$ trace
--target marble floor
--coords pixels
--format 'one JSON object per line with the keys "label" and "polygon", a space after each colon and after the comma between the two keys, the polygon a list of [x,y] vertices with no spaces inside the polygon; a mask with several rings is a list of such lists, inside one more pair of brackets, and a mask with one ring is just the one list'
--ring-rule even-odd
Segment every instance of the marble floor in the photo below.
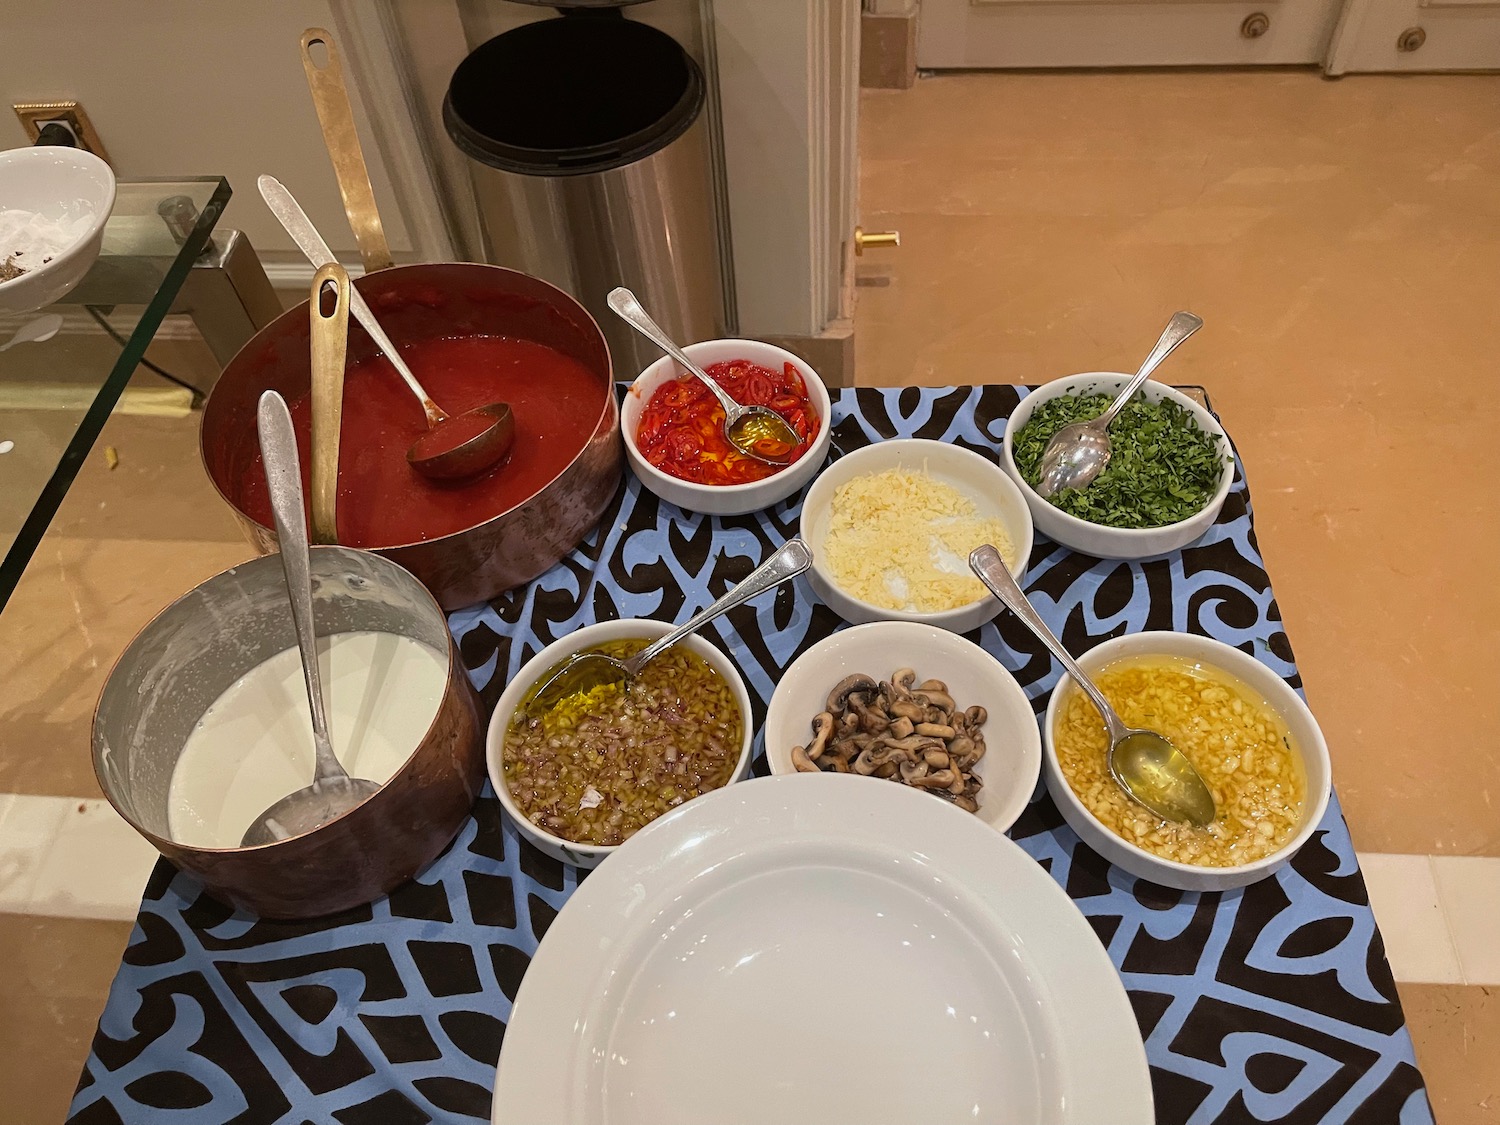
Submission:
{"label": "marble floor", "polygon": [[[1500,79],[1479,77],[1351,78],[1331,83],[1310,72],[956,75],[921,79],[910,91],[869,91],[862,100],[862,224],[900,229],[904,245],[860,260],[856,381],[868,385],[1041,381],[1074,371],[1133,368],[1174,308],[1197,311],[1207,326],[1161,370],[1164,380],[1204,385],[1239,447],[1255,493],[1259,534],[1307,687],[1334,754],[1336,776],[1441,1125],[1500,1123],[1500,738],[1500,596],[1494,579],[1500,512],[1490,490],[1500,456],[1484,435],[1500,416],[1491,368],[1500,298]],[[195,419],[115,415],[0,622],[0,1003],[0,1082],[8,1121],[61,1121],[152,857],[102,802],[88,763],[88,718],[108,667],[137,629],[172,598],[249,553],[198,464]]]}

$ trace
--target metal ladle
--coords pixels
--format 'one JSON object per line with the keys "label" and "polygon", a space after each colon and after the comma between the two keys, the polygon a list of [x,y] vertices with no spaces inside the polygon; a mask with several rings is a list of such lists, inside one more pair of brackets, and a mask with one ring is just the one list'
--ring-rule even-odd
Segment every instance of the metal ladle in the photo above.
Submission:
{"label": "metal ladle", "polygon": [[21,344],[35,342],[45,342],[55,336],[62,326],[64,318],[60,315],[54,313],[38,317],[22,325],[7,342],[0,346],[0,353]]}
{"label": "metal ladle", "polygon": [[332,750],[327,725],[316,642],[309,551],[296,440],[286,401],[275,391],[265,391],[259,399],[257,424],[310,710],[315,752],[313,783],[276,801],[249,826],[242,838],[241,847],[261,846],[308,832],[344,814],[379,790],[377,782],[349,777]]}
{"label": "metal ladle", "polygon": [[766,406],[739,404],[700,367],[655,323],[629,289],[618,286],[607,295],[608,305],[623,319],[639,332],[652,341],[710,389],[725,412],[724,433],[730,444],[748,456],[769,464],[786,466],[802,440],[788,421],[779,413]]}
{"label": "metal ladle", "polygon": [[1162,819],[1202,827],[1212,822],[1216,814],[1215,801],[1205,782],[1188,758],[1158,732],[1127,727],[1095,684],[1086,675],[1032,607],[993,545],[982,545],[969,554],[970,567],[988,589],[1039,637],[1097,708],[1103,718],[1109,740],[1106,762],[1111,776],[1127,795]]}
{"label": "metal ladle", "polygon": [[804,572],[812,563],[812,553],[800,538],[794,538],[780,548],[743,580],[683,625],[666,634],[639,652],[623,660],[598,652],[576,653],[551,670],[532,694],[526,706],[527,713],[536,716],[543,715],[560,701],[580,692],[615,683],[627,683],[638,675],[647,664],[680,640],[727,611]]}
{"label": "metal ladle", "polygon": [[[406,459],[417,472],[434,480],[457,480],[473,476],[495,465],[507,455],[515,440],[515,426],[512,408],[506,403],[487,404],[453,417],[443,411],[425,391],[377,321],[371,309],[355,287],[350,290],[350,309],[422,405],[430,429],[409,448]],[[311,263],[319,269],[336,258],[291,193],[273,176],[261,175],[257,183],[267,205]]]}
{"label": "metal ladle", "polygon": [[1045,499],[1064,489],[1083,489],[1093,482],[1108,464],[1113,451],[1107,428],[1125,404],[1134,396],[1157,366],[1180,344],[1202,327],[1203,320],[1190,312],[1178,311],[1170,320],[1154,348],[1136,374],[1103,413],[1093,419],[1064,426],[1053,435],[1044,450],[1040,462],[1040,473],[1036,491]]}

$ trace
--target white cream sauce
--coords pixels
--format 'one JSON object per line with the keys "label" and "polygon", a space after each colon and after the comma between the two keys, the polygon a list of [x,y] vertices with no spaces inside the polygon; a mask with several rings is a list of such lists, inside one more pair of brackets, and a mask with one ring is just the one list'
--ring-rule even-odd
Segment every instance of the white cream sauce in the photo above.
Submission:
{"label": "white cream sauce", "polygon": [[[312,727],[298,650],[293,646],[253,668],[223,692],[193,728],[174,771],[169,794],[169,827],[177,843],[209,848],[238,846],[248,826],[275,801],[312,783],[314,763]],[[337,757],[351,775],[385,784],[416,748],[437,713],[446,683],[446,656],[413,639],[385,633],[355,631],[317,639],[331,743]]]}

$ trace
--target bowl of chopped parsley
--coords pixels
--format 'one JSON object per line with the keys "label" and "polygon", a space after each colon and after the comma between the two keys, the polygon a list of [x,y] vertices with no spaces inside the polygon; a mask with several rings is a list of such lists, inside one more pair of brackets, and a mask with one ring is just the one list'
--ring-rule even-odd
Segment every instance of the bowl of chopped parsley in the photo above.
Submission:
{"label": "bowl of chopped parsley", "polygon": [[1110,425],[1113,453],[1108,467],[1084,490],[1065,490],[1046,500],[1035,491],[1042,453],[1053,434],[1067,424],[1099,416],[1131,377],[1122,373],[1091,372],[1049,382],[1026,396],[1009,419],[1004,436],[1003,467],[1021,487],[1038,531],[1072,549],[1101,558],[1143,558],[1170,552],[1194,542],[1213,524],[1231,487],[1235,465],[1226,434],[1211,414],[1188,397],[1150,379]]}

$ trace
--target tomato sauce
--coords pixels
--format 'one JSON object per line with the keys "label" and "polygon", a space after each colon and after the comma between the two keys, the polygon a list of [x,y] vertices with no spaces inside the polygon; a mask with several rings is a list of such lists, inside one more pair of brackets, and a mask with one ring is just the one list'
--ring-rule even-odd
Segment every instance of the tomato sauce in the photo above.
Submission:
{"label": "tomato sauce", "polygon": [[[646,462],[680,480],[709,485],[731,485],[763,480],[786,467],[757,460],[737,450],[724,435],[725,412],[706,385],[692,375],[660,385],[640,413],[635,442]],[[768,406],[783,416],[801,439],[787,464],[794,463],[807,453],[821,423],[810,401],[803,378],[794,364],[786,363],[781,374],[746,360],[730,360],[706,366],[705,370],[740,404]]]}
{"label": "tomato sauce", "polygon": [[[425,478],[407,463],[407,450],[428,431],[423,409],[384,355],[350,366],[345,373],[336,524],[340,544],[363,548],[382,548],[429,540],[469,529],[529,499],[571,463],[595,431],[610,392],[604,381],[576,360],[537,342],[497,336],[421,340],[402,348],[402,355],[429,393],[452,416],[496,401],[511,404],[517,433],[509,456],[475,479],[444,483]],[[267,527],[274,526],[262,464],[257,450],[243,504],[246,514]],[[305,492],[310,495],[310,399],[305,394],[289,403],[298,441]]]}

